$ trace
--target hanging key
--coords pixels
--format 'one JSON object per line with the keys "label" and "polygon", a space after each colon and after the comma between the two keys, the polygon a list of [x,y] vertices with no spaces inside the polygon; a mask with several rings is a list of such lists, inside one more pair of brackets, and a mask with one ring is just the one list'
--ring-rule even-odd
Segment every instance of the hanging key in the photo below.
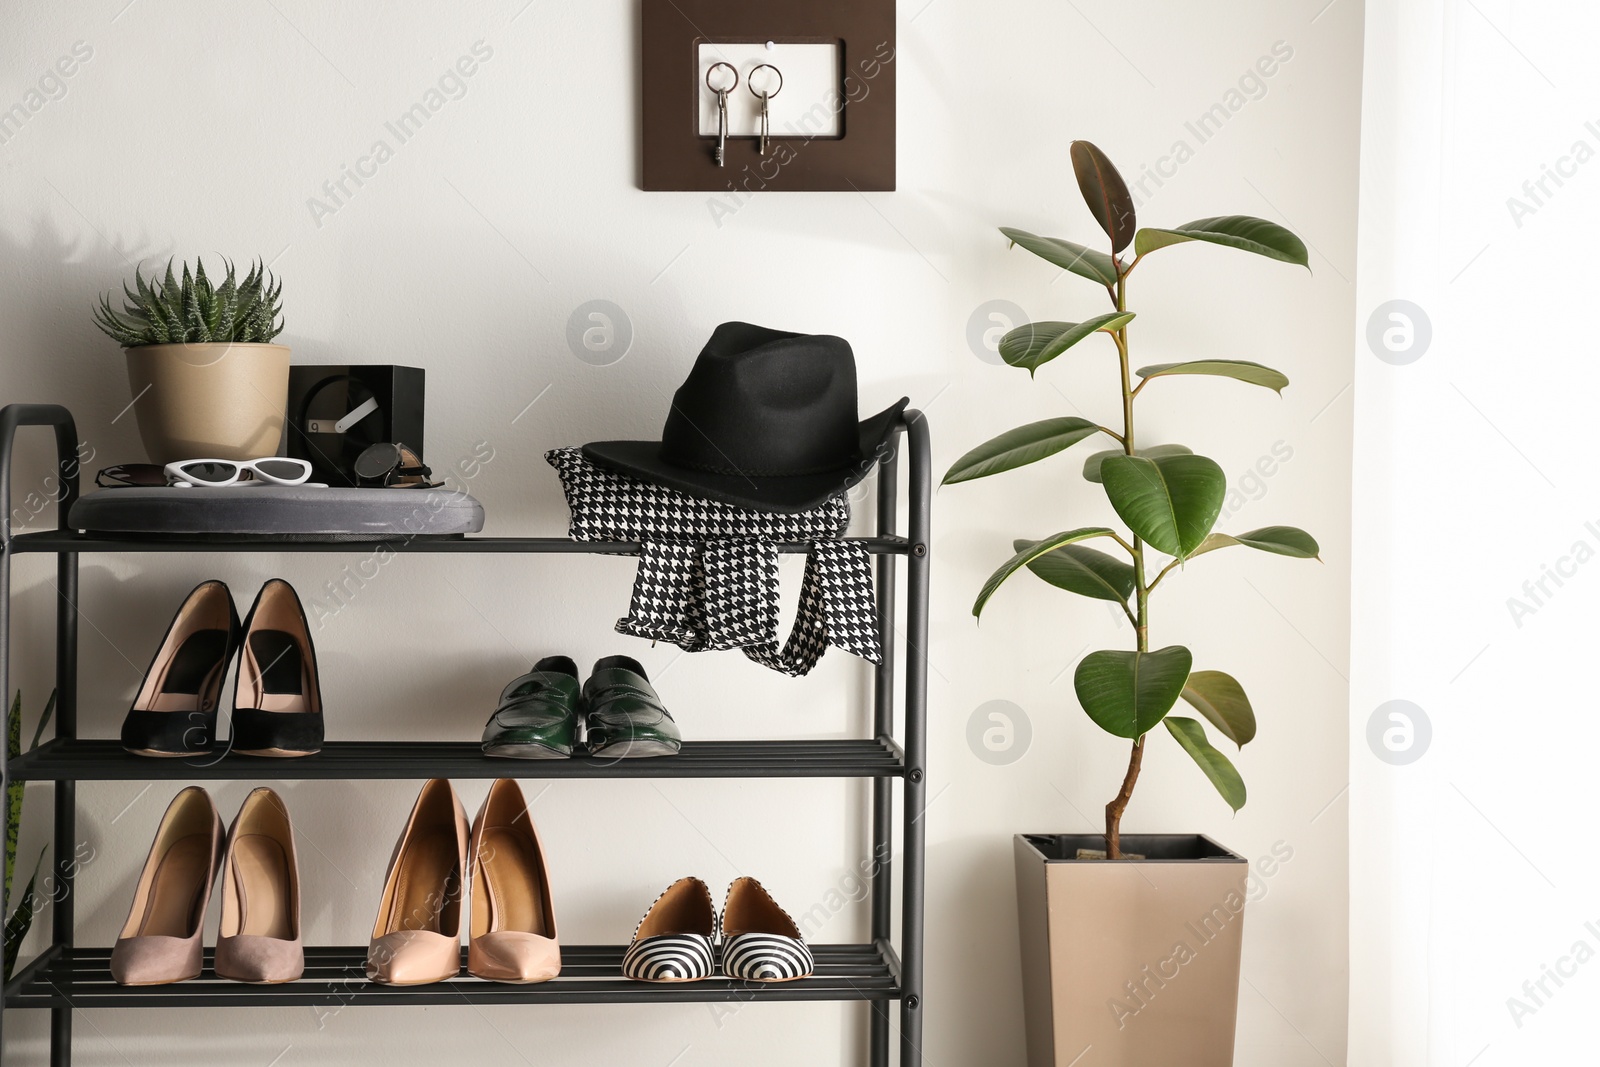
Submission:
{"label": "hanging key", "polygon": [[[739,83],[738,71],[728,62],[716,62],[707,71],[705,79],[706,88],[717,96],[718,122],[717,142],[714,155],[717,166],[725,167],[726,145],[729,127],[727,104],[727,96]],[[720,87],[712,84],[712,79],[718,68],[725,68],[733,79],[730,84]]]}
{"label": "hanging key", "polygon": [[[770,112],[769,103],[771,98],[779,94],[783,85],[783,77],[781,71],[771,64],[760,64],[749,72],[746,83],[751,93],[760,99],[759,132],[759,151],[762,156],[767,156],[770,135]],[[777,83],[776,88],[757,90],[755,86],[755,75],[764,68],[776,76]]]}

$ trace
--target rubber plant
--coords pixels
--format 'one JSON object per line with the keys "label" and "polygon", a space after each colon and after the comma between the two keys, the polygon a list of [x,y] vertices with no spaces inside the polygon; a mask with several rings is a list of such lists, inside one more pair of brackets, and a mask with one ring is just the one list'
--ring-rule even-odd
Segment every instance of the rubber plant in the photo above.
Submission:
{"label": "rubber plant", "polygon": [[[1224,548],[1245,547],[1292,558],[1318,558],[1319,548],[1312,536],[1294,527],[1272,526],[1233,535],[1213,531],[1226,494],[1226,478],[1219,464],[1178,443],[1145,445],[1135,432],[1136,403],[1148,387],[1163,388],[1189,374],[1221,377],[1280,393],[1289,379],[1275,369],[1251,361],[1203,358],[1131,368],[1129,279],[1148,256],[1179,244],[1201,241],[1309,268],[1306,246],[1294,233],[1270,221],[1238,215],[1199,219],[1173,228],[1138,228],[1132,196],[1108,157],[1088,141],[1074,141],[1069,151],[1080,192],[1109,241],[1109,252],[1062,239],[1002,227],[1010,243],[1104,289],[1112,310],[1079,322],[1043,321],[1022,325],[1004,335],[998,349],[1005,363],[1033,374],[1089,337],[1104,335],[1114,346],[1120,369],[1120,430],[1074,415],[1049,419],[1014,428],[964,454],[942,479],[945,485],[987,477],[1046,459],[1100,434],[1117,446],[1088,456],[1082,477],[1101,487],[1127,532],[1092,525],[1013,543],[1014,554],[984,583],[971,610],[976,618],[1004,581],[1023,569],[1065,592],[1120,605],[1133,627],[1134,649],[1092,651],[1080,661],[1073,680],[1079,704],[1100,728],[1132,744],[1121,787],[1105,808],[1106,856],[1121,859],[1120,824],[1137,782],[1150,730],[1163,725],[1235,812],[1246,802],[1246,787],[1235,765],[1211,743],[1200,719],[1170,714],[1182,699],[1222,736],[1241,748],[1257,733],[1254,710],[1240,682],[1222,670],[1194,670],[1191,650],[1179,644],[1150,649],[1151,596],[1175,570],[1196,557]],[[1098,539],[1115,545],[1121,555],[1099,551],[1086,543]]]}
{"label": "rubber plant", "polygon": [[[23,941],[31,928],[37,905],[37,880],[44,854],[41,850],[21,899],[13,910],[10,906],[24,796],[25,782],[10,780],[6,789],[6,822],[3,890],[3,902],[7,909],[3,937],[3,972],[5,980],[10,980]],[[19,690],[13,700],[7,722],[6,739],[8,764],[21,754],[21,694]],[[30,748],[37,746],[45,728],[52,716],[57,695],[53,690],[35,731]]]}

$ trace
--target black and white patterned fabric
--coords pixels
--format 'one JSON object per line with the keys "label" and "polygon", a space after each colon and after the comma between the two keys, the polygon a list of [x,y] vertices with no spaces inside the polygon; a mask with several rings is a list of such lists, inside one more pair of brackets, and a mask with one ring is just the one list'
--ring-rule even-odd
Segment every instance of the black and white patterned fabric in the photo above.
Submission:
{"label": "black and white patterned fabric", "polygon": [[[704,499],[602,468],[588,461],[577,447],[547,451],[546,458],[559,474],[571,512],[570,535],[579,540],[638,542],[643,546],[629,611],[615,626],[620,633],[669,642],[691,652],[738,648],[757,663],[796,677],[810,672],[830,644],[877,664],[882,660],[872,573],[865,545],[840,539],[849,522],[849,502],[842,492],[816,508],[792,514],[771,513]],[[778,638],[779,589],[777,544],[787,542],[810,543],[794,627],[781,647]]]}
{"label": "black and white patterned fabric", "polygon": [[722,950],[723,972],[727,977],[757,982],[784,982],[810,976],[815,965],[810,950],[801,939],[766,933],[745,933],[726,937]]}
{"label": "black and white patterned fabric", "polygon": [[690,933],[670,933],[634,941],[625,952],[621,968],[624,976],[637,980],[653,982],[682,982],[702,980],[715,974],[715,955],[713,938]]}

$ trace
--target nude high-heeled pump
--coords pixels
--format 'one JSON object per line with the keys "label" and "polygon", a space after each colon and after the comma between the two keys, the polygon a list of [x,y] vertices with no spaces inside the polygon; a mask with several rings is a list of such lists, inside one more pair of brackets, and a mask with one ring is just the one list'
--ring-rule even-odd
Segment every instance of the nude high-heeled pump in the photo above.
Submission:
{"label": "nude high-heeled pump", "polygon": [[289,814],[280,796],[272,788],[253,789],[242,805],[230,829],[222,869],[222,912],[213,968],[219,977],[246,983],[278,983],[294,981],[303,976],[304,960],[300,926],[300,894],[296,853]]}
{"label": "nude high-heeled pump", "polygon": [[454,977],[460,972],[463,895],[466,889],[468,828],[464,810],[449,780],[433,778],[422,787],[392,858],[369,949],[365,972],[372,981],[390,985],[426,984]]}
{"label": "nude high-heeled pump", "polygon": [[127,921],[110,955],[110,974],[120,985],[141,986],[172,983],[198,977],[202,970],[202,929],[223,839],[222,823],[208,792],[193,785],[179,792],[162,818],[139,879]]}
{"label": "nude high-heeled pump", "polygon": [[470,847],[471,877],[471,927],[467,967],[470,974],[487,980],[522,983],[547,981],[560,974],[560,949],[544,853],[520,787],[512,778],[495,780],[473,824]]}

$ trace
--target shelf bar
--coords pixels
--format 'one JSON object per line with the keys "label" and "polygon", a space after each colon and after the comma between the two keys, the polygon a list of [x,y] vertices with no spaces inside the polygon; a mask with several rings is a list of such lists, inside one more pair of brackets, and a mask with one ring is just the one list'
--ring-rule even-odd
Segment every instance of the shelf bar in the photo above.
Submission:
{"label": "shelf bar", "polygon": [[569,759],[529,760],[486,757],[476,742],[408,741],[335,741],[326,743],[320,754],[288,760],[232,755],[158,760],[126,753],[115,739],[67,739],[52,740],[15,760],[10,771],[19,780],[87,781],[170,780],[274,780],[468,778],[588,779],[647,778],[890,778],[902,775],[905,764],[899,746],[889,739],[844,739],[756,741],[688,741],[676,756],[641,759],[610,759],[579,754]]}
{"label": "shelf bar", "polygon": [[883,945],[812,945],[817,970],[812,977],[785,983],[750,983],[723,978],[680,984],[654,984],[628,980],[619,973],[625,946],[562,946],[563,974],[551,982],[522,985],[488,982],[466,976],[431,985],[399,987],[377,985],[365,979],[365,947],[307,947],[305,976],[297,982],[274,985],[249,985],[217,979],[212,969],[212,950],[205,952],[205,970],[199,979],[163,986],[123,987],[109,977],[109,948],[95,948],[49,954],[22,971],[5,989],[5,1004],[11,1008],[134,1008],[244,1006],[257,1007],[310,1006],[335,1010],[347,1005],[644,1003],[895,1000],[900,994],[893,956]]}
{"label": "shelf bar", "polygon": [[[641,549],[637,543],[584,541],[549,537],[434,536],[350,538],[259,535],[195,536],[98,536],[69,531],[53,530],[19,534],[10,540],[11,553],[219,553],[306,552],[319,553],[392,551],[399,552],[485,554],[575,554],[637,556]],[[864,544],[869,554],[905,555],[909,550],[907,542],[899,538],[868,537],[840,539]],[[780,553],[806,554],[812,546],[806,542],[786,542],[777,546]]]}

